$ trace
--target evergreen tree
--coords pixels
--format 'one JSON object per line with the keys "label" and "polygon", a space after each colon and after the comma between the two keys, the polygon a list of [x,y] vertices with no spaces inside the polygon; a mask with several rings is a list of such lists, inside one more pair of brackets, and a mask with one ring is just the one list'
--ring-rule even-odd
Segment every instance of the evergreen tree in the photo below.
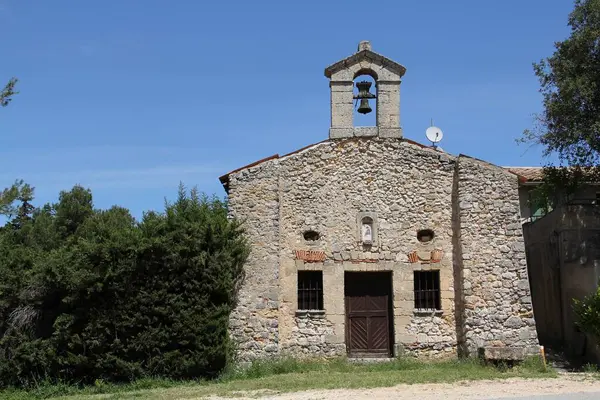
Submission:
{"label": "evergreen tree", "polygon": [[568,19],[571,32],[568,38],[555,44],[555,51],[551,56],[534,64],[534,70],[540,82],[544,108],[542,113],[536,116],[536,127],[525,131],[522,141],[542,145],[545,155],[557,154],[560,162],[558,166],[550,164],[545,167],[543,183],[533,192],[533,201],[548,207],[568,201],[583,183],[600,181],[600,99],[600,0],[576,0]]}
{"label": "evergreen tree", "polygon": [[32,217],[35,207],[30,203],[33,199],[33,190],[34,189],[27,185],[21,190],[21,192],[16,200],[21,202],[16,211],[16,215],[10,223],[13,228],[18,229],[22,228],[26,222],[31,221]]}
{"label": "evergreen tree", "polygon": [[33,188],[27,184],[22,180],[16,180],[10,187],[6,188],[0,192],[0,215],[11,217],[17,212],[16,208],[14,204],[18,199],[29,196],[33,197]]}
{"label": "evergreen tree", "polygon": [[23,206],[12,224],[19,229],[0,229],[0,385],[28,385],[40,379],[52,379],[76,382],[92,382],[96,379],[123,381],[151,375],[175,378],[211,377],[217,375],[232,358],[228,332],[229,315],[236,303],[236,295],[243,278],[243,265],[249,252],[241,227],[237,221],[227,219],[226,204],[216,198],[210,199],[194,190],[188,195],[182,185],[175,203],[166,203],[164,213],[148,212],[139,223],[122,207],[113,207],[108,210],[94,210],[91,191],[77,186],[70,191],[61,193],[58,203],[30,211],[29,205]]}
{"label": "evergreen tree", "polygon": [[538,125],[535,130],[526,131],[525,138],[543,146],[547,154],[557,153],[561,160],[568,165],[576,165],[584,167],[594,167],[598,165],[600,153],[600,0],[576,0],[574,9],[569,16],[568,23],[572,31],[568,38],[555,44],[556,49],[553,55],[533,65],[540,82],[543,99],[544,111],[537,117]]}
{"label": "evergreen tree", "polygon": [[12,100],[12,98],[15,94],[19,93],[14,91],[16,84],[19,81],[15,78],[11,78],[2,90],[0,90],[0,106],[4,107],[8,105]]}

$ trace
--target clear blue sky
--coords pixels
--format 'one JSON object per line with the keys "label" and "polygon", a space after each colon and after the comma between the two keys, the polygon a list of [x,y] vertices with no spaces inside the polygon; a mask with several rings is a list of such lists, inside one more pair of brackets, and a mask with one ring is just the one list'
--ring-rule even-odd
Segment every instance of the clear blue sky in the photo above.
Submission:
{"label": "clear blue sky", "polygon": [[463,153],[501,165],[542,165],[541,149],[514,144],[524,129],[532,126],[532,114],[541,110],[541,99],[531,63],[552,54],[553,43],[568,36],[567,17],[574,3],[563,0],[448,1],[444,0],[382,1],[208,1],[178,0],[66,1],[0,0],[0,24],[3,32],[0,44],[0,84],[12,76],[19,77],[19,93],[9,107],[0,110],[0,173],[4,187],[20,177],[36,187],[37,204],[57,200],[58,192],[79,183],[92,189],[96,207],[105,208],[115,204],[129,208],[137,217],[146,209],[162,210],[164,198],[174,199],[179,181],[211,194],[225,195],[217,178],[228,171],[273,154],[283,154],[327,138],[330,121],[328,82],[323,73],[324,67],[353,53],[359,40],[370,40],[374,50],[404,65],[408,69],[402,83],[401,116],[405,137],[425,143],[424,133],[431,119],[446,132],[441,146],[450,153]]}

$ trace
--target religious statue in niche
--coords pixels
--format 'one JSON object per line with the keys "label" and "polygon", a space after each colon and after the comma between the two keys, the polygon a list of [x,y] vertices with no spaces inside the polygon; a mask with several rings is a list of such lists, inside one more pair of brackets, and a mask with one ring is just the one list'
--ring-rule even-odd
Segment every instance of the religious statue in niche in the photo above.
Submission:
{"label": "religious statue in niche", "polygon": [[373,237],[372,230],[372,220],[369,218],[364,218],[362,224],[362,240],[363,244],[372,244]]}

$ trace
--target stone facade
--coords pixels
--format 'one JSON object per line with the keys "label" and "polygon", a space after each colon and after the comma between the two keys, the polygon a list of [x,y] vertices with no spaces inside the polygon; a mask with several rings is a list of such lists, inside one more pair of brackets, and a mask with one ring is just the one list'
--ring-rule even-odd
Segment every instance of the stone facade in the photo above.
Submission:
{"label": "stone facade", "polygon": [[[386,317],[389,321],[389,355],[403,353],[439,357],[454,355],[460,351],[471,353],[484,346],[515,346],[533,348],[537,341],[531,306],[519,212],[517,177],[501,168],[463,156],[454,156],[401,138],[398,118],[390,117],[370,137],[354,134],[337,136],[283,157],[276,156],[232,172],[221,178],[228,192],[231,215],[243,219],[252,251],[246,267],[246,280],[240,294],[239,306],[231,317],[231,334],[238,344],[240,359],[247,360],[278,354],[291,354],[299,356],[343,356],[356,344],[349,343],[348,281],[369,272],[388,278],[391,287]],[[301,271],[322,271],[323,306],[321,310],[298,310],[298,276]],[[417,309],[415,277],[423,271],[433,271],[438,283],[434,290],[440,299],[434,309]],[[356,69],[352,62],[362,63],[362,71],[369,66],[360,58],[371,53],[362,43],[357,58],[327,69],[332,77]],[[379,77],[389,73],[387,82],[398,82],[404,70],[382,59],[370,58],[379,68]],[[378,99],[378,111],[387,100],[393,109],[399,107],[399,102],[386,95]],[[369,221],[369,241],[361,236],[361,221]],[[416,232],[426,232],[429,240],[420,240]],[[336,118],[338,111],[332,110],[332,129]]]}
{"label": "stone facade", "polygon": [[298,312],[294,320],[292,331],[292,339],[287,341],[283,346],[282,351],[299,356],[314,357],[320,357],[336,356],[345,353],[345,346],[342,344],[333,344],[331,339],[334,334],[333,324],[327,319],[323,313],[306,311],[308,312]]}
{"label": "stone facade", "polygon": [[494,168],[489,164],[466,157],[459,165],[458,205],[460,226],[456,233],[462,253],[460,269],[463,284],[461,306],[463,310],[465,343],[470,351],[487,346],[513,346],[529,348],[534,352],[538,344],[529,284],[522,227],[520,221],[520,209],[518,193],[518,181],[515,176],[499,168]]}

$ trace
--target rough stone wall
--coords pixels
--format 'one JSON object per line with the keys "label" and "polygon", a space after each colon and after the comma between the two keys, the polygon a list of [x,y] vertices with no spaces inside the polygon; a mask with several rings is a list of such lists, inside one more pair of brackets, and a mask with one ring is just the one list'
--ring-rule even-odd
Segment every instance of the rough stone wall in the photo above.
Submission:
{"label": "rough stone wall", "polygon": [[293,339],[288,341],[282,348],[282,352],[298,356],[313,357],[327,357],[343,355],[345,352],[345,346],[341,344],[334,345],[327,340],[334,333],[333,324],[321,314],[316,314],[304,313],[295,317],[295,325],[292,329],[294,334]]}
{"label": "rough stone wall", "polygon": [[245,221],[245,227],[251,248],[251,252],[245,268],[246,276],[245,282],[239,293],[239,302],[230,319],[230,332],[238,347],[238,356],[242,362],[279,352],[278,310],[279,306],[279,202],[276,160],[230,175],[228,202],[231,215]]}
{"label": "rough stone wall", "polygon": [[414,342],[403,347],[408,352],[418,356],[424,355],[428,357],[444,357],[452,355],[456,355],[456,344],[457,346],[455,321],[451,318],[445,317],[441,315],[422,313],[414,316],[406,329],[408,334],[416,335],[417,340]]}
{"label": "rough stone wall", "polygon": [[524,243],[520,221],[518,189],[518,182],[516,176],[500,168],[484,162],[462,156],[458,160],[458,177],[457,193],[460,228],[460,242],[462,257],[462,281],[464,300],[464,335],[466,347],[471,355],[479,348],[487,346],[505,346],[524,347],[533,352],[537,352],[538,343],[527,271]]}
{"label": "rough stone wall", "polygon": [[[335,253],[350,252],[375,252],[379,257],[368,256],[364,258],[379,258],[380,252],[406,262],[406,254],[419,245],[416,235],[418,229],[430,228],[435,231],[435,240],[441,245],[449,243],[452,235],[451,220],[451,191],[454,168],[454,159],[448,155],[398,139],[356,138],[322,143],[310,149],[280,160],[281,178],[281,234],[282,248],[287,249],[290,256],[293,249],[302,248],[325,251],[328,258],[335,259]],[[364,210],[375,211],[378,219],[378,241],[368,250],[363,247],[357,232],[357,215]],[[303,240],[303,232],[308,229],[317,230],[322,236],[316,243]]]}
{"label": "rough stone wall", "polygon": [[[398,139],[357,138],[326,142],[287,158],[280,160],[280,206],[281,252],[280,256],[282,297],[280,307],[280,341],[284,347],[299,340],[295,314],[297,305],[297,270],[310,269],[323,270],[325,297],[325,318],[333,324],[333,334],[327,337],[327,342],[338,350],[345,340],[344,271],[393,271],[393,303],[395,343],[403,347],[418,346],[429,349],[455,347],[456,343],[455,335],[447,332],[454,329],[454,295],[452,267],[452,213],[451,202],[454,159],[445,154]],[[441,277],[442,317],[434,319],[414,312],[413,271],[424,268],[421,264],[410,264],[406,254],[422,247],[416,236],[418,229],[433,229],[436,236],[432,245],[445,251],[441,262],[427,265],[425,269],[439,269]],[[376,216],[378,227],[376,243],[369,247],[361,245],[357,227],[357,214],[371,210]],[[324,263],[308,263],[293,258],[295,249],[324,251],[327,259]],[[427,329],[432,328],[441,334],[428,337],[426,343],[420,343],[418,333],[425,333],[425,326],[418,323],[420,319],[427,321]],[[304,241],[303,234],[307,229],[320,232],[320,240],[313,242]]]}
{"label": "rough stone wall", "polygon": [[[481,346],[521,346],[532,348],[537,345],[519,213],[519,202],[516,177],[500,168],[466,157],[456,158],[402,139],[373,137],[330,140],[290,155],[229,174],[229,203],[232,214],[245,220],[252,251],[246,267],[247,279],[240,295],[240,302],[231,319],[232,336],[237,340],[242,361],[282,353],[331,356],[345,354],[345,328],[344,281],[346,272],[371,271],[391,272],[393,304],[393,340],[397,350],[437,357],[454,354],[462,343],[472,352]],[[297,274],[299,270],[323,270],[324,312],[311,315],[297,313]],[[440,270],[441,310],[433,314],[414,309],[414,270]],[[358,224],[363,214],[373,218],[377,229],[372,246],[362,245]],[[407,254],[414,251],[427,255],[431,249],[441,249],[444,255],[440,261],[410,263]],[[419,229],[433,229],[436,238],[428,244],[419,243],[416,234]],[[323,252],[323,259],[297,260],[296,250]],[[305,241],[303,233],[310,229],[321,235],[317,241]]]}

